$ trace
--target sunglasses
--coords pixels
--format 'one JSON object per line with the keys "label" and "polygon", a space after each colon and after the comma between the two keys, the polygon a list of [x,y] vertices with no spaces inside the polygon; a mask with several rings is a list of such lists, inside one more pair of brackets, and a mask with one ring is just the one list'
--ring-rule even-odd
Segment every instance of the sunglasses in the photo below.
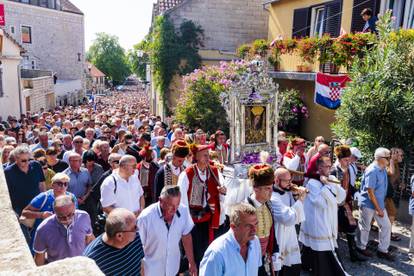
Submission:
{"label": "sunglasses", "polygon": [[29,159],[21,159],[20,161],[21,163],[25,163],[29,162]]}
{"label": "sunglasses", "polygon": [[112,163],[119,164],[120,160],[114,160],[112,161],[110,162]]}
{"label": "sunglasses", "polygon": [[60,187],[67,187],[68,186],[68,182],[63,182],[57,181],[52,184],[55,184]]}
{"label": "sunglasses", "polygon": [[79,144],[83,143],[83,141],[74,141],[75,144]]}

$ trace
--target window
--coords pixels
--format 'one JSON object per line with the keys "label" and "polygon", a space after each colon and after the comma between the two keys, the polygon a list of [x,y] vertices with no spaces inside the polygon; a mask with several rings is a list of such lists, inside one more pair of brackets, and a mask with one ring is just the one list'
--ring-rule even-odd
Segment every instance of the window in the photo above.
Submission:
{"label": "window", "polygon": [[13,34],[15,33],[15,27],[14,26],[10,26],[10,33]]}
{"label": "window", "polygon": [[394,27],[397,28],[403,27],[404,28],[414,28],[414,0],[383,0],[382,10],[380,11],[384,12],[387,10],[392,10],[393,15],[395,18],[395,23]]}
{"label": "window", "polygon": [[40,0],[39,6],[44,7],[46,7],[47,9],[48,5],[48,0]]}
{"label": "window", "polygon": [[21,37],[22,43],[27,43],[31,44],[32,42],[32,32],[31,27],[27,26],[21,26]]}
{"label": "window", "polygon": [[33,59],[31,62],[31,69],[34,70],[36,69],[36,63]]}
{"label": "window", "polygon": [[324,34],[325,30],[324,31],[325,23],[324,25],[325,17],[325,7],[323,6],[318,6],[320,7],[316,7],[312,8],[311,27],[310,37],[311,36],[316,37],[320,37]]}

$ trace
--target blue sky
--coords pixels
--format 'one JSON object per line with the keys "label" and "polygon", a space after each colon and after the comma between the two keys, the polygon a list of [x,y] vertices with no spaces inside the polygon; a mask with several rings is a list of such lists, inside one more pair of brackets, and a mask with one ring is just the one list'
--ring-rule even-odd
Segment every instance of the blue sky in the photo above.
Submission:
{"label": "blue sky", "polygon": [[72,3],[82,10],[85,15],[85,45],[87,50],[93,42],[96,33],[101,32],[105,32],[119,37],[120,43],[126,50],[132,48],[132,46],[142,40],[148,32],[151,23],[152,5],[157,0],[119,0],[115,1],[105,0],[71,0]]}

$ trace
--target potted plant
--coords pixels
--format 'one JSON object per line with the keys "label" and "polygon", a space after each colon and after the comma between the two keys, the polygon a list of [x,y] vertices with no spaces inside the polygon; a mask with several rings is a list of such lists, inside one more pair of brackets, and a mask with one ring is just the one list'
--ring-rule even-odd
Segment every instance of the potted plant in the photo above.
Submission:
{"label": "potted plant", "polygon": [[264,57],[266,57],[269,49],[268,43],[266,40],[262,39],[257,39],[259,40],[255,40],[252,44],[250,51],[251,56],[255,56],[257,55],[263,58]]}
{"label": "potted plant", "polygon": [[318,42],[317,38],[312,37],[308,37],[302,39],[297,42],[297,50],[299,55],[304,63],[301,67],[301,71],[306,72],[310,72],[312,69],[312,65],[314,64],[316,57],[318,53]]}
{"label": "potted plant", "polygon": [[242,45],[238,47],[237,52],[237,56],[241,58],[242,59],[246,59],[250,56],[249,55],[251,49],[251,45],[247,44],[242,44]]}

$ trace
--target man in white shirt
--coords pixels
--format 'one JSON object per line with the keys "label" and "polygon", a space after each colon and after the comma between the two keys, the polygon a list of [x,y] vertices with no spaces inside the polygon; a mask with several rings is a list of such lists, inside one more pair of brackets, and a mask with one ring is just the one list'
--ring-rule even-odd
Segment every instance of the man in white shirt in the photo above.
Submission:
{"label": "man in white shirt", "polygon": [[145,275],[152,275],[175,276],[179,272],[180,262],[180,249],[179,244],[181,240],[189,263],[189,267],[190,275],[197,276],[197,267],[194,260],[191,231],[194,226],[192,219],[188,210],[185,206],[180,205],[181,194],[178,186],[167,185],[163,187],[158,202],[152,204],[142,211],[138,218],[137,223],[145,255],[143,262]]}
{"label": "man in white shirt", "polygon": [[107,177],[103,182],[101,188],[101,203],[104,212],[108,214],[115,208],[124,208],[129,210],[134,213],[137,218],[139,214],[145,207],[144,193],[136,172],[136,167],[137,163],[135,158],[131,155],[124,155],[120,160],[118,170],[114,170],[112,174]]}
{"label": "man in white shirt", "polygon": [[262,264],[262,258],[260,242],[256,235],[258,221],[256,215],[256,209],[249,204],[244,203],[233,206],[230,215],[230,225],[231,229],[229,231],[212,242],[206,251],[200,265],[200,276],[257,276],[259,268]]}
{"label": "man in white shirt", "polygon": [[[272,208],[275,224],[274,224],[276,239],[279,245],[279,252],[273,255],[274,268],[276,272],[276,275],[282,276],[284,275],[299,276],[301,271],[301,256],[295,226],[305,220],[305,217],[303,204],[306,194],[306,189],[302,188],[292,188],[291,180],[291,176],[288,170],[284,168],[278,168],[275,172],[275,184],[273,187],[273,192],[271,198]],[[293,196],[292,190],[299,194],[298,200],[296,202]]]}

